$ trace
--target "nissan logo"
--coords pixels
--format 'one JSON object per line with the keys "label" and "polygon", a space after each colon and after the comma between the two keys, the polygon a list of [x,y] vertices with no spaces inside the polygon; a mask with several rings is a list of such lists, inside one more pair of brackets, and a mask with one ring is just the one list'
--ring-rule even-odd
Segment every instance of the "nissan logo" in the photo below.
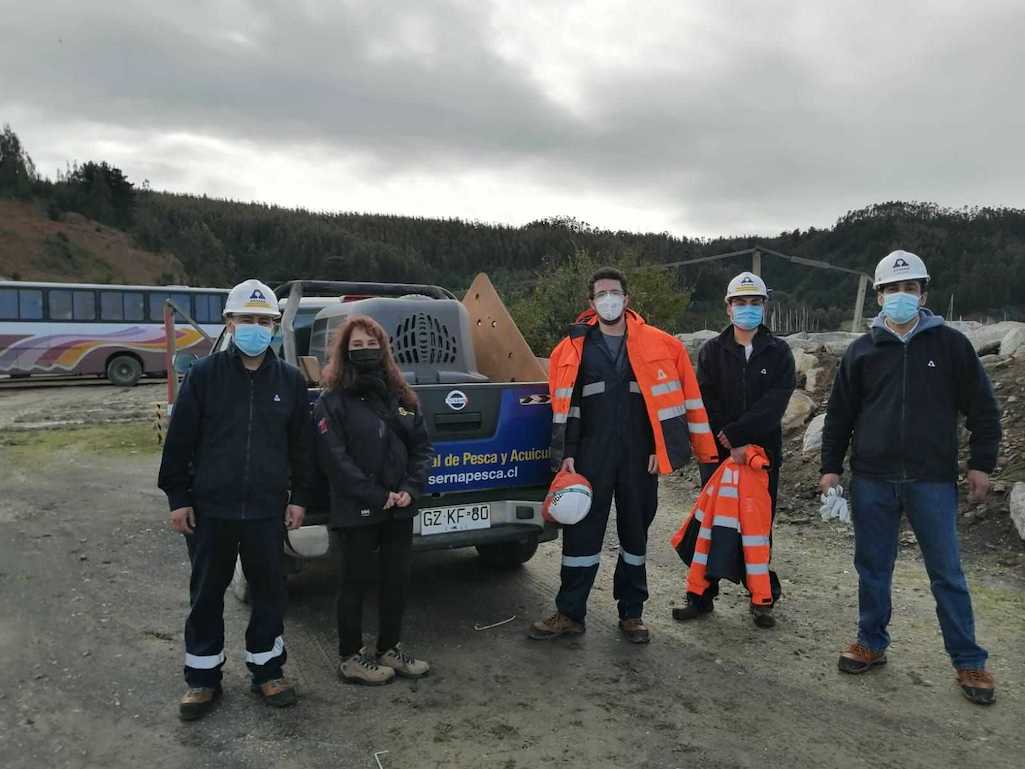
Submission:
{"label": "nissan logo", "polygon": [[460,411],[465,408],[468,403],[468,399],[464,392],[458,390],[454,390],[449,392],[445,398],[446,405],[453,410]]}

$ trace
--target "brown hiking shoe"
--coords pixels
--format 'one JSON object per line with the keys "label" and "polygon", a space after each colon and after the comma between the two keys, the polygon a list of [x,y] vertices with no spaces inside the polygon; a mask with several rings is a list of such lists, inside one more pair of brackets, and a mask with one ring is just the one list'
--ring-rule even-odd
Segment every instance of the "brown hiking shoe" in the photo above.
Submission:
{"label": "brown hiking shoe", "polygon": [[528,630],[528,637],[534,640],[547,640],[569,635],[579,635],[585,633],[585,626],[568,617],[559,611],[549,618],[533,623]]}
{"label": "brown hiking shoe", "polygon": [[179,718],[184,721],[190,721],[199,719],[212,709],[216,702],[222,695],[222,687],[218,685],[214,687],[190,687],[179,701]]}
{"label": "brown hiking shoe", "polygon": [[365,648],[357,653],[341,660],[338,669],[339,678],[346,683],[375,686],[391,683],[396,678],[396,671],[392,668],[378,663],[377,659],[368,653]]}
{"label": "brown hiking shoe", "polygon": [[886,664],[887,659],[884,651],[874,651],[859,643],[854,643],[849,646],[847,650],[840,655],[838,667],[841,672],[853,674],[865,673],[874,667]]}
{"label": "brown hiking shoe", "polygon": [[650,633],[648,629],[644,624],[641,618],[630,618],[620,621],[619,626],[623,634],[629,642],[637,644],[645,644],[650,642]]}
{"label": "brown hiking shoe", "polygon": [[995,682],[992,674],[984,669],[957,669],[957,681],[965,697],[974,703],[982,705],[989,705],[995,703]]}
{"label": "brown hiking shoe", "polygon": [[775,627],[776,621],[773,612],[773,607],[770,605],[760,605],[752,604],[750,609],[754,624],[758,627],[764,629],[769,629]]}
{"label": "brown hiking shoe", "polygon": [[392,669],[397,676],[408,678],[422,678],[430,673],[430,665],[425,661],[417,659],[405,652],[400,643],[379,655],[378,662],[381,666]]}
{"label": "brown hiking shoe", "polygon": [[255,684],[251,687],[254,692],[259,694],[266,703],[275,707],[287,707],[293,705],[298,701],[294,686],[285,678],[278,678],[259,684]]}

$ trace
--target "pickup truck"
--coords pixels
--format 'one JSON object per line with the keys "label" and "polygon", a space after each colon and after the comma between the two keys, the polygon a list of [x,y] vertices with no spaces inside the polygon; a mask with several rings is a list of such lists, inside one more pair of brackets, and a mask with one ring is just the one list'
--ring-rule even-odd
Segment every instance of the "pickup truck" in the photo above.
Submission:
{"label": "pickup truck", "polygon": [[[428,285],[358,283],[332,281],[292,281],[275,289],[283,312],[280,331],[279,355],[302,370],[309,381],[311,406],[319,396],[319,371],[327,362],[331,336],[350,314],[365,314],[377,320],[390,334],[392,350],[405,377],[418,396],[437,455],[414,520],[414,551],[475,547],[483,563],[497,567],[515,567],[530,560],[541,542],[557,539],[558,531],[542,519],[541,505],[551,479],[548,448],[551,428],[551,411],[546,382],[493,381],[478,370],[467,308],[446,289]],[[301,529],[287,532],[286,549],[289,573],[298,573],[309,560],[329,556],[327,483],[322,475]],[[239,565],[231,589],[243,601],[248,591]],[[214,346],[215,351],[224,349],[230,340],[225,331]]]}

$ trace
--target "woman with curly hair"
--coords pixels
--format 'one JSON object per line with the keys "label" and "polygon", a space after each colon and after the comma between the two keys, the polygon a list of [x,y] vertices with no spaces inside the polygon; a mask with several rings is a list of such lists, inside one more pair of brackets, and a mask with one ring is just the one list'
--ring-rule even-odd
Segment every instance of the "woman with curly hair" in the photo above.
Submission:
{"label": "woman with curly hair", "polygon": [[[399,642],[409,574],[413,523],[419,497],[434,455],[416,395],[406,383],[392,355],[387,334],[377,322],[366,316],[354,315],[343,324],[331,344],[329,362],[322,375],[323,392],[314,409],[319,463],[330,484],[330,523],[339,564],[339,593],[337,603],[340,664],[338,674],[344,682],[374,685],[390,683],[396,675],[418,679],[429,672],[429,664],[406,653]],[[375,654],[363,645],[362,620],[364,598],[375,577],[379,577],[379,629]],[[379,575],[374,570],[379,555]]]}

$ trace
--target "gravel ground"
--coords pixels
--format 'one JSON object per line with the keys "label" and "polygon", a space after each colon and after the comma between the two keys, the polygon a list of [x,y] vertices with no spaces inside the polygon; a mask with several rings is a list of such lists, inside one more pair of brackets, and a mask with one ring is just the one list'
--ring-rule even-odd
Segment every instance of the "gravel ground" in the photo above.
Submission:
{"label": "gravel ground", "polygon": [[[904,547],[896,567],[890,665],[861,678],[836,673],[836,653],[854,637],[857,599],[849,531],[817,522],[813,500],[795,493],[777,527],[775,561],[785,589],[775,631],[754,628],[740,590],[728,585],[713,617],[688,626],[671,621],[670,609],[681,602],[684,569],[667,542],[698,490],[690,474],[665,480],[649,547],[651,646],[635,647],[619,637],[610,581],[616,553],[613,526],[591,605],[586,636],[569,642],[528,642],[523,633],[528,622],[550,612],[558,582],[559,544],[546,544],[525,568],[503,573],[484,569],[470,551],[422,554],[414,562],[406,635],[408,647],[434,664],[430,678],[373,689],[344,686],[335,679],[334,574],[323,562],[292,579],[285,635],[289,651],[288,674],[300,684],[301,703],[287,712],[268,709],[248,692],[240,653],[247,608],[226,597],[228,644],[224,703],[203,721],[186,726],[176,719],[188,570],[184,542],[166,526],[166,503],[154,484],[159,456],[146,445],[146,425],[112,427],[111,449],[96,450],[97,428],[48,431],[48,441],[0,443],[0,684],[0,756],[5,767],[378,767],[622,767],[1020,767],[1025,750],[1025,583],[1019,551],[974,549],[964,557],[976,607],[979,640],[988,647],[999,688],[997,706],[982,709],[962,699],[942,647],[926,575],[914,546]],[[0,393],[0,426],[21,415],[65,413],[73,418],[94,396],[62,390],[58,393]],[[159,388],[128,391],[142,405],[159,398]],[[96,406],[125,391],[98,387]],[[473,628],[514,616],[515,621],[488,631]]]}

